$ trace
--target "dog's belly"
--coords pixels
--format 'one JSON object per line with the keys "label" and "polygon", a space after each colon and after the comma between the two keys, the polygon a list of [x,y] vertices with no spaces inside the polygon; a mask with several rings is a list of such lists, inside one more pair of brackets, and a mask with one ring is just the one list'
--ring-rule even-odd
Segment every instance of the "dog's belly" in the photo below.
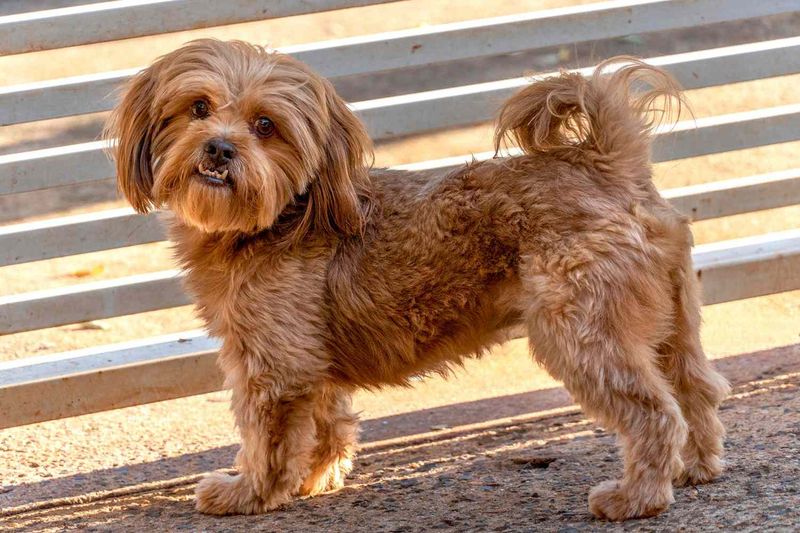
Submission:
{"label": "dog's belly", "polygon": [[337,377],[362,386],[403,383],[413,374],[433,370],[440,370],[507,338],[505,331],[520,320],[517,302],[521,289],[517,271],[518,253],[516,246],[497,238],[489,226],[463,233],[453,233],[442,239],[404,237],[400,242],[384,238],[371,249],[343,265],[342,280],[333,279],[330,284],[329,313],[330,338],[328,345]]}
{"label": "dog's belly", "polygon": [[402,383],[415,373],[444,367],[506,338],[504,333],[520,316],[515,303],[521,290],[518,275],[520,240],[527,215],[512,196],[496,191],[496,185],[476,181],[466,169],[444,176],[420,176],[390,172],[374,176],[381,195],[379,215],[374,218],[364,240],[341,248],[330,264],[328,310],[330,337],[328,343],[337,377],[359,385]]}
{"label": "dog's belly", "polygon": [[511,338],[521,330],[515,327],[521,324],[521,313],[515,307],[513,294],[518,292],[510,287],[517,283],[508,281],[486,289],[482,294],[471,294],[466,300],[448,299],[435,304],[414,302],[406,308],[385,312],[374,308],[371,318],[356,320],[343,319],[344,313],[331,320],[328,350],[332,356],[332,369],[338,381],[346,381],[357,386],[377,386],[387,384],[404,384],[411,375],[433,371],[442,371],[468,357],[482,354],[490,347]]}

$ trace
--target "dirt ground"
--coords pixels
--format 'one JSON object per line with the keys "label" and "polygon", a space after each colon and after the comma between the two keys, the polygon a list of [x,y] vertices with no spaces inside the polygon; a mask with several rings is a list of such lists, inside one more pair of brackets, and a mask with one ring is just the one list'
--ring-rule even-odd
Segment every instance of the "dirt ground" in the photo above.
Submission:
{"label": "dirt ground", "polygon": [[[745,354],[719,360],[716,365],[735,385],[733,394],[722,407],[722,418],[728,430],[725,475],[710,485],[676,489],[676,503],[659,518],[611,524],[594,519],[587,510],[586,499],[590,486],[619,475],[620,461],[613,437],[588,421],[572,406],[567,394],[530,366],[524,376],[537,385],[529,391],[389,415],[379,396],[358,398],[365,422],[362,437],[364,443],[346,487],[339,492],[299,501],[263,516],[211,518],[193,510],[193,488],[201,473],[229,467],[237,450],[224,395],[220,393],[8,430],[0,467],[18,478],[0,493],[0,530],[49,531],[73,530],[94,531],[190,530],[195,531],[504,531],[729,531],[794,531],[800,521],[800,390],[800,345],[788,348]],[[492,387],[521,374],[505,371],[480,373]],[[443,386],[432,381],[421,384],[412,396],[423,401]],[[504,370],[515,366],[514,355],[500,355]]]}
{"label": "dirt ground", "polygon": [[[618,474],[619,462],[611,437],[579,416],[564,390],[530,362],[524,341],[511,341],[446,382],[436,377],[419,382],[413,392],[395,389],[359,395],[356,403],[364,413],[364,451],[347,487],[339,493],[296,503],[283,511],[257,518],[202,519],[191,508],[191,487],[201,473],[230,465],[237,446],[224,392],[0,431],[0,529],[58,530],[62,529],[129,530],[155,529],[236,530],[420,531],[429,529],[490,531],[615,529],[634,530],[794,530],[800,521],[797,509],[800,447],[800,291],[705,307],[703,342],[722,370],[738,386],[722,412],[730,433],[727,445],[730,467],[721,481],[705,487],[680,489],[670,512],[657,519],[609,527],[590,518],[584,502],[590,485]],[[278,46],[444,22],[585,3],[590,0],[461,0],[457,9],[444,0],[415,0],[389,5],[0,58],[0,86],[142,65],[183,42],[199,36],[234,37]],[[527,70],[551,70],[559,65],[574,66],[610,52],[667,53],[696,45],[711,46],[799,34],[800,15],[737,28],[725,26],[703,34],[617,41],[460,66],[452,75],[471,83],[491,75],[517,76]],[[172,268],[168,244],[158,243],[22,265],[0,268],[0,296]],[[0,360],[45,354],[201,327],[190,306],[0,337]],[[800,167],[800,141],[655,165],[657,186],[668,188]],[[0,198],[0,225],[122,206],[110,181]],[[798,75],[688,92],[697,118],[798,102]],[[487,150],[492,136],[488,124],[382,143],[376,150],[377,165],[393,165]],[[104,114],[0,128],[0,154],[94,139]],[[800,205],[698,223],[693,226],[698,244],[800,227]],[[352,98],[371,98],[403,86],[389,73],[370,87],[361,79],[343,80],[338,86]],[[12,12],[25,2],[0,3],[0,14]],[[448,69],[430,79],[447,79]]]}

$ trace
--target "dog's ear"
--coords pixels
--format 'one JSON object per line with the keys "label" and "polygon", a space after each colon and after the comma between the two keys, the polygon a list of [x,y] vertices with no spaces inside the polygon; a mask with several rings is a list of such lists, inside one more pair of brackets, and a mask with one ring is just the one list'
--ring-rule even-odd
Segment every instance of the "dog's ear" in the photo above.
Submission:
{"label": "dog's ear", "polygon": [[133,77],[124,89],[121,100],[110,116],[105,126],[103,136],[110,144],[110,152],[115,162],[118,187],[135,210],[140,213],[146,213],[154,207],[152,192],[153,184],[153,175],[151,157],[151,145],[155,128],[152,105],[154,95],[157,66],[153,66],[142,71]]}
{"label": "dog's ear", "polygon": [[316,228],[349,236],[357,234],[362,231],[369,202],[369,182],[367,157],[372,158],[372,146],[371,141],[363,125],[338,95],[328,80],[322,80],[321,108],[328,113],[330,120],[329,132],[324,144],[322,159],[317,178],[310,186],[309,191],[307,216],[313,217],[312,223]]}

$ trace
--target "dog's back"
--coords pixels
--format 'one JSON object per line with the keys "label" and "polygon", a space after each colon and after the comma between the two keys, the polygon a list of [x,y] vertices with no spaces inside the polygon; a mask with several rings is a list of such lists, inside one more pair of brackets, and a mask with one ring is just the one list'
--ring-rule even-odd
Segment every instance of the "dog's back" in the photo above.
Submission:
{"label": "dog's back", "polygon": [[[498,148],[504,137],[514,138],[524,151],[522,156],[471,163],[453,171],[410,172],[375,170],[371,173],[375,206],[363,239],[345,243],[333,261],[330,276],[335,331],[330,349],[336,353],[341,377],[365,384],[403,383],[412,373],[453,363],[503,338],[499,332],[524,314],[527,304],[519,301],[524,265],[537,258],[550,257],[569,247],[588,256],[592,246],[628,248],[644,255],[645,241],[665,263],[647,266],[652,275],[666,280],[689,252],[687,222],[661,199],[650,181],[650,105],[660,98],[681,100],[677,86],[664,72],[634,60],[626,63],[611,74],[605,72],[617,63],[604,64],[590,79],[571,73],[535,82],[510,99],[500,112],[496,137]],[[646,79],[653,84],[649,91],[631,95],[631,85]]]}

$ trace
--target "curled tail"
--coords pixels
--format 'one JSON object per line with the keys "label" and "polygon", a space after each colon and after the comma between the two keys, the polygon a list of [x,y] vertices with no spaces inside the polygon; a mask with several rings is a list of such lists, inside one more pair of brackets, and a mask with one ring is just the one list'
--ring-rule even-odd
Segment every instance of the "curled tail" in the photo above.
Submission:
{"label": "curled tail", "polygon": [[662,120],[676,117],[683,102],[678,83],[664,71],[634,58],[621,56],[610,59],[598,65],[591,77],[586,78],[580,74],[563,72],[557,76],[536,81],[513,96],[504,104],[498,117],[494,148],[499,151],[506,139],[517,144],[528,154],[561,152],[562,157],[587,160],[611,182],[625,182],[637,184],[650,179],[650,148],[652,131]]}

